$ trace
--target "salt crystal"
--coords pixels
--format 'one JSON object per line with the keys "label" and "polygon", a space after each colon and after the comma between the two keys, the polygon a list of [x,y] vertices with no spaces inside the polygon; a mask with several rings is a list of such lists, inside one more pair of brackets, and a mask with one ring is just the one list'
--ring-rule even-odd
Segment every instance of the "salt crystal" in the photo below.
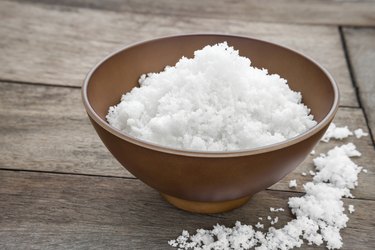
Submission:
{"label": "salt crystal", "polygon": [[349,130],[347,126],[342,127],[338,127],[333,123],[331,123],[328,128],[326,132],[321,139],[321,141],[325,142],[329,142],[331,138],[337,139],[341,140],[348,137],[349,136],[354,134]]}
{"label": "salt crystal", "polygon": [[301,174],[302,176],[306,176],[307,175],[306,172],[302,172]]}
{"label": "salt crystal", "polygon": [[270,211],[273,212],[277,212],[284,211],[284,209],[282,208],[276,208],[270,207]]}
{"label": "salt crystal", "polygon": [[277,223],[278,221],[278,217],[275,217],[274,220],[271,221],[270,224],[273,225]]}
{"label": "salt crystal", "polygon": [[250,66],[251,62],[248,58],[240,56],[238,51],[224,42],[195,51],[194,58],[190,59],[183,57],[172,67],[167,67],[161,73],[148,73],[139,79],[140,86],[123,95],[120,103],[115,106],[110,107],[106,118],[110,125],[128,135],[164,146],[179,149],[206,151],[230,151],[258,147],[277,143],[294,137],[303,133],[317,124],[310,113],[310,109],[303,104],[301,94],[290,89],[287,81],[276,74],[268,74],[267,69],[261,69]]}
{"label": "salt crystal", "polygon": [[353,205],[349,205],[348,208],[348,210],[350,214],[354,212],[355,210],[354,206]]}
{"label": "salt crystal", "polygon": [[364,136],[368,136],[368,133],[364,132],[361,128],[354,130],[354,134],[358,139]]}
{"label": "salt crystal", "polygon": [[309,173],[311,176],[315,176],[316,173],[314,171],[310,170]]}
{"label": "salt crystal", "polygon": [[315,155],[316,151],[315,153],[315,150],[312,150],[310,153],[310,155]]}
{"label": "salt crystal", "polygon": [[[340,230],[346,227],[349,218],[344,212],[342,197],[350,197],[350,189],[353,189],[357,184],[357,177],[361,168],[351,161],[349,157],[355,157],[360,155],[353,144],[350,143],[330,150],[326,155],[322,155],[316,158],[314,162],[318,171],[313,182],[309,182],[304,185],[306,194],[301,197],[290,197],[288,203],[292,212],[296,217],[281,228],[277,229],[273,227],[269,227],[266,233],[256,231],[251,225],[243,225],[237,221],[234,227],[230,228],[221,225],[217,225],[211,230],[198,229],[195,235],[189,236],[186,232],[175,240],[167,242],[173,246],[182,249],[218,249],[222,250],[227,249],[241,249],[272,250],[283,249],[288,250],[297,247],[301,247],[303,243],[312,244],[319,246],[325,242],[328,249],[337,249],[343,247],[342,238],[340,234]],[[349,214],[354,212],[354,205],[348,205]],[[274,220],[269,216],[267,218],[273,224],[278,222],[277,216]],[[258,223],[255,227],[263,228],[265,225]],[[338,174],[340,171],[346,174]]]}
{"label": "salt crystal", "polygon": [[262,221],[264,219],[261,217],[257,218]]}
{"label": "salt crystal", "polygon": [[254,226],[257,228],[264,228],[264,225],[259,222]]}
{"label": "salt crystal", "polygon": [[367,173],[368,173],[368,170],[366,169],[362,169],[362,172]]}
{"label": "salt crystal", "polygon": [[291,180],[289,183],[289,188],[293,188],[297,187],[297,183],[296,180]]}

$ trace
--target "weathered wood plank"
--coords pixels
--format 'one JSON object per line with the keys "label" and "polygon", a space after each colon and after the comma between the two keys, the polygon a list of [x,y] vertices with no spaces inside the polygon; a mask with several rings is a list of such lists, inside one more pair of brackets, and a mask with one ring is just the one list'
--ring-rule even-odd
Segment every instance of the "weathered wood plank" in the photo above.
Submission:
{"label": "weathered wood plank", "polygon": [[110,154],[105,148],[88,120],[82,103],[79,89],[54,87],[48,87],[18,84],[0,83],[0,155],[0,168],[39,170],[57,172],[120,176],[124,177],[131,176]]}
{"label": "weathered wood plank", "polygon": [[196,32],[227,33],[257,37],[286,45],[305,53],[318,61],[330,71],[340,85],[342,97],[341,104],[347,106],[358,106],[342,49],[341,42],[337,28],[331,27],[259,23],[228,19],[207,19],[188,16],[182,17],[167,15],[139,14],[127,12],[122,14],[106,11],[100,11],[78,8],[69,8],[2,1],[0,5],[0,15],[2,19],[0,26],[0,52],[2,56],[0,63],[0,79],[29,82],[40,82],[50,84],[69,85],[80,86],[85,75],[94,64],[111,51],[127,44],[142,40],[168,35]]}
{"label": "weathered wood plank", "polygon": [[369,122],[369,124],[374,136],[375,130],[375,73],[374,69],[375,57],[375,29],[361,29],[345,28],[344,33],[347,44],[349,54],[355,79],[359,89],[359,94]]}
{"label": "weathered wood plank", "polygon": [[[238,220],[244,223],[255,224],[260,216],[265,218],[267,215],[278,216],[280,220],[276,227],[280,227],[293,217],[288,211],[275,214],[269,212],[269,207],[287,207],[287,197],[298,195],[293,193],[274,191],[264,191],[259,193],[246,205],[232,212],[213,216],[192,214],[175,209],[162,200],[157,192],[147,187],[138,180],[112,178],[16,172],[2,170],[0,176],[0,249],[7,249],[120,249],[170,249],[167,244],[167,240],[174,238],[180,234],[183,228],[193,232],[198,228],[211,228],[214,224],[219,223],[231,226]],[[375,237],[373,237],[375,203],[375,201],[355,200],[345,200],[346,205],[353,204],[356,210],[354,214],[349,215],[350,219],[348,227],[342,231],[344,245],[343,249],[375,249]],[[301,249],[324,249],[305,246]]]}
{"label": "weathered wood plank", "polygon": [[[89,122],[83,108],[79,89],[64,88],[49,86],[37,86],[22,84],[12,84],[2,82],[0,86],[0,142],[0,168],[59,172],[66,173],[74,173],[123,177],[132,177],[110,154],[104,147]],[[355,160],[360,164],[364,166],[370,171],[366,174],[362,174],[362,184],[353,192],[357,197],[375,199],[375,194],[372,186],[375,181],[375,167],[372,162],[375,157],[375,153],[369,137],[358,139],[352,137],[342,142],[332,141],[328,143],[320,143],[317,147],[317,153],[325,152],[337,145],[351,141],[357,145],[363,156]],[[355,108],[340,108],[335,120],[337,125],[348,125],[350,129],[362,128],[366,131],[366,125],[362,110]],[[312,158],[310,155],[304,163],[289,175],[270,189],[289,190],[288,185],[289,180],[296,179],[299,184],[306,182],[311,177],[304,177],[300,174],[312,169]],[[302,191],[300,184],[297,191]]]}
{"label": "weathered wood plank", "polygon": [[356,1],[314,0],[303,1],[299,0],[281,0],[265,1],[255,0],[237,1],[225,0],[223,1],[207,0],[202,3],[201,1],[183,1],[163,0],[159,1],[145,0],[141,1],[133,0],[112,0],[108,1],[92,0],[60,0],[56,1],[50,0],[25,0],[28,2],[34,2],[93,8],[105,10],[134,12],[147,14],[172,15],[180,17],[191,17],[223,19],[228,19],[253,21],[291,23],[316,24],[350,25],[369,26],[375,26],[375,5],[373,1]]}

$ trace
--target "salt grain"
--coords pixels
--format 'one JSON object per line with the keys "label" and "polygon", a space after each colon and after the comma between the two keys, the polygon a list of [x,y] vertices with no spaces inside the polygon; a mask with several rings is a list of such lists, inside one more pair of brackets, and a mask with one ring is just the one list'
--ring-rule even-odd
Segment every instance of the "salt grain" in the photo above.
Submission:
{"label": "salt grain", "polygon": [[259,222],[254,226],[257,228],[264,228],[264,225]]}
{"label": "salt grain", "polygon": [[270,207],[270,211],[273,212],[281,212],[285,210],[282,208],[276,208]]}
{"label": "salt grain", "polygon": [[364,132],[361,128],[354,130],[354,134],[358,139],[364,136],[368,136],[368,133]]}
{"label": "salt grain", "polygon": [[297,183],[296,180],[291,180],[289,183],[289,188],[293,188],[297,187]]}
{"label": "salt grain", "polygon": [[366,169],[362,169],[362,172],[367,173],[368,173],[368,170]]}
{"label": "salt grain", "polygon": [[[346,227],[349,218],[344,212],[343,197],[351,197],[350,189],[353,189],[357,184],[357,177],[361,168],[349,159],[360,155],[353,144],[349,143],[340,147],[336,147],[328,152],[326,155],[322,155],[313,160],[318,171],[313,181],[305,184],[304,187],[306,194],[301,197],[293,197],[289,198],[288,204],[292,212],[296,217],[281,228],[277,229],[270,226],[265,234],[249,225],[243,225],[237,221],[234,227],[230,228],[221,225],[217,225],[211,230],[198,229],[195,235],[190,236],[185,232],[175,240],[169,241],[169,245],[183,249],[192,249],[196,250],[215,249],[239,249],[273,250],[282,249],[286,250],[301,246],[305,243],[319,246],[324,243],[328,249],[337,249],[343,247],[342,238],[340,234],[340,230]],[[277,223],[278,218],[273,220],[269,215],[267,218],[273,224]],[[349,205],[348,209],[350,213],[354,212],[354,205]],[[255,228],[261,227],[259,221]]]}
{"label": "salt grain", "polygon": [[270,224],[273,225],[277,223],[278,221],[278,217],[275,217],[274,220],[271,221]]}
{"label": "salt grain", "polygon": [[306,172],[302,172],[301,174],[302,176],[306,176],[307,175]]}
{"label": "salt grain", "polygon": [[316,173],[314,171],[310,170],[309,173],[311,176],[315,176]]}
{"label": "salt grain", "polygon": [[321,141],[325,142],[329,142],[331,138],[337,139],[341,140],[350,136],[354,134],[349,130],[347,126],[342,127],[338,127],[333,123],[331,123],[328,128],[326,132],[322,138]]}
{"label": "salt grain", "polygon": [[167,67],[161,73],[148,73],[139,79],[140,86],[123,95],[119,104],[110,108],[106,117],[110,125],[127,134],[146,141],[173,148],[206,151],[229,151],[252,148],[277,143],[296,136],[316,125],[310,110],[301,102],[302,98],[301,94],[290,89],[286,80],[275,74],[268,74],[268,70],[252,67],[249,58],[239,56],[239,52],[225,42],[211,46],[207,46],[194,53],[194,58],[190,59],[183,57],[172,67]]}
{"label": "salt grain", "polygon": [[348,210],[350,214],[354,212],[355,210],[354,205],[349,205],[348,208]]}

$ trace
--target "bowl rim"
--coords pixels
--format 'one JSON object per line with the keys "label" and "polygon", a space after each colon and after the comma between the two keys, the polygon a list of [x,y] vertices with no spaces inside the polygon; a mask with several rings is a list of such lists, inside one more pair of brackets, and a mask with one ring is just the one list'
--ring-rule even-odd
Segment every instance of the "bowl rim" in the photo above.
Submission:
{"label": "bowl rim", "polygon": [[[87,74],[84,80],[81,90],[82,98],[87,114],[100,126],[108,132],[126,141],[147,149],[175,155],[209,158],[225,158],[247,156],[269,152],[288,147],[298,143],[314,135],[331,122],[338,109],[340,96],[339,88],[335,80],[327,70],[312,58],[286,46],[271,42],[249,36],[244,36],[216,33],[188,33],[190,34],[173,35],[165,36],[133,43],[122,47],[109,54],[98,62]],[[114,56],[128,49],[148,43],[166,39],[186,37],[190,37],[193,36],[208,36],[229,37],[245,39],[249,39],[268,44],[282,48],[303,57],[315,65],[326,75],[329,80],[334,93],[333,105],[327,115],[318,124],[311,128],[296,136],[278,143],[271,144],[264,146],[248,149],[228,151],[201,151],[178,149],[161,145],[143,140],[127,134],[113,127],[96,113],[92,107],[88,99],[87,91],[90,80],[95,71],[105,62]]]}

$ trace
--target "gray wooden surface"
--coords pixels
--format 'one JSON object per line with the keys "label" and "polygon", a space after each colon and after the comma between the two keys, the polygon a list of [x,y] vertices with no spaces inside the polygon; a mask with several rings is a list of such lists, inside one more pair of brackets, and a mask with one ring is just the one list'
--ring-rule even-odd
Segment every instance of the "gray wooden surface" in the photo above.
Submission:
{"label": "gray wooden surface", "polygon": [[342,49],[338,30],[334,27],[255,23],[233,19],[220,19],[216,20],[190,17],[182,18],[171,16],[164,16],[149,14],[128,13],[124,14],[78,8],[70,9],[40,5],[24,4],[2,1],[0,5],[0,13],[2,17],[1,34],[7,34],[4,39],[0,39],[0,54],[4,55],[0,63],[0,79],[70,86],[80,86],[85,75],[91,67],[107,54],[123,46],[145,39],[175,34],[201,32],[209,32],[230,33],[249,36],[254,36],[283,44],[305,53],[320,62],[331,72],[341,87],[342,100],[341,104],[348,106],[358,106]]}
{"label": "gray wooden surface", "polygon": [[[375,131],[375,29],[363,28],[357,29],[349,28],[345,28],[344,31],[351,63],[358,90],[359,96],[367,116],[369,125],[374,133]],[[374,139],[375,139],[374,134],[372,134]]]}
{"label": "gray wooden surface", "polygon": [[[180,234],[182,227],[192,232],[197,228],[210,228],[217,223],[232,225],[236,220],[240,220],[244,223],[256,223],[259,216],[267,218],[269,206],[287,208],[286,200],[291,194],[286,192],[274,191],[263,191],[255,195],[247,205],[228,213],[212,215],[200,215],[188,213],[174,208],[162,200],[156,192],[137,180],[129,180],[116,178],[53,174],[44,174],[25,172],[2,171],[0,178],[0,207],[8,208],[0,214],[1,222],[0,237],[2,248],[30,249],[30,245],[36,249],[171,249],[166,243],[171,237]],[[361,249],[373,249],[375,238],[364,237],[374,226],[375,217],[373,213],[367,213],[368,209],[375,207],[375,200],[345,200],[345,205],[352,204],[356,207],[356,213],[350,215],[348,226],[342,233],[345,244],[344,249],[351,249],[361,243]],[[275,226],[279,227],[292,218],[290,212],[276,213],[280,220]],[[314,247],[305,249],[324,249]],[[292,194],[294,196],[301,194]]]}
{"label": "gray wooden surface", "polygon": [[177,5],[174,0],[160,0],[156,1],[150,0],[108,0],[104,1],[98,0],[24,0],[20,0],[26,2],[39,2],[50,4],[57,4],[67,6],[83,7],[96,9],[145,14],[155,14],[165,16],[208,18],[213,19],[237,19],[247,21],[276,22],[309,24],[373,26],[375,25],[375,7],[372,0],[274,0],[270,1],[256,0],[243,0],[239,1],[227,0],[215,1],[217,0],[205,0],[203,5],[201,1],[194,0],[190,1],[180,1]]}
{"label": "gray wooden surface", "polygon": [[[258,217],[269,215],[269,206],[287,208],[287,197],[303,195],[302,184],[311,180],[311,176],[302,176],[301,173],[312,169],[312,155],[304,163],[278,183],[254,196],[248,205],[229,213],[210,215],[196,215],[177,210],[162,200],[156,191],[143,184],[116,162],[102,144],[89,123],[81,103],[79,87],[88,69],[109,52],[136,41],[172,34],[207,32],[229,33],[256,37],[280,43],[305,53],[324,65],[333,75],[340,86],[342,96],[339,110],[335,119],[337,125],[348,125],[351,130],[362,128],[365,132],[374,131],[374,105],[375,3],[371,1],[324,1],[320,0],[300,1],[295,0],[245,1],[151,1],[46,0],[21,0],[17,1],[0,1],[0,245],[0,249],[169,249],[167,241],[179,235],[184,228],[192,232],[198,228],[210,228],[217,223],[233,225],[236,220],[252,224],[256,223]],[[372,137],[358,139],[351,137],[345,140],[319,144],[316,148],[317,155],[337,145],[353,141],[363,154],[356,162],[368,169],[368,174],[361,173],[359,185],[353,192],[355,199],[344,199],[345,205],[353,204],[356,210],[343,233],[344,249],[375,249],[374,223],[375,195],[375,152]],[[280,217],[280,227],[293,217],[288,211],[276,214]],[[295,178],[299,185],[294,190],[288,189],[288,181]],[[302,249],[320,249],[305,245]]]}

